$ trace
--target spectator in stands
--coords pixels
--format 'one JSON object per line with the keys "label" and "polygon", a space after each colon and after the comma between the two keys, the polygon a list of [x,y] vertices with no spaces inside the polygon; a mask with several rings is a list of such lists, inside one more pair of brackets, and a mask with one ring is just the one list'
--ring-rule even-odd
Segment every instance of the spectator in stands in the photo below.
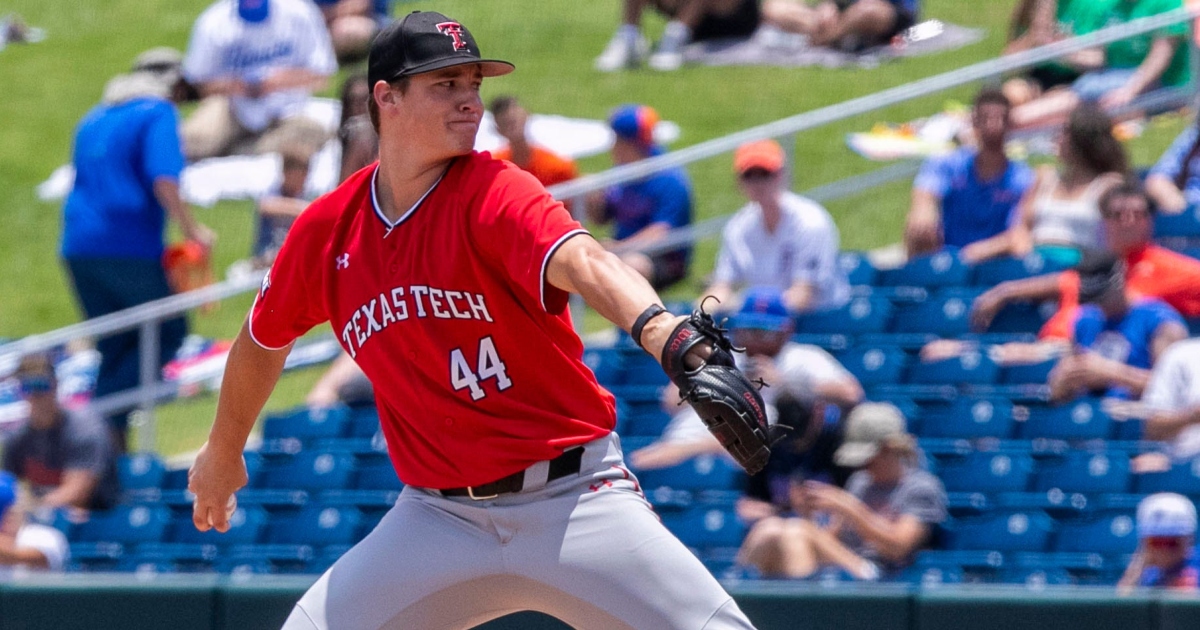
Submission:
{"label": "spectator in stands", "polygon": [[361,72],[347,78],[343,85],[341,96],[341,118],[338,131],[338,138],[341,148],[341,158],[339,181],[343,181],[355,172],[369,165],[378,159],[378,138],[370,119],[367,106],[367,102],[370,97],[369,86],[366,75]]}
{"label": "spectator in stands", "polygon": [[[615,223],[613,238],[602,241],[606,248],[619,250],[622,260],[644,275],[657,290],[681,281],[686,275],[691,252],[690,245],[651,255],[631,250],[652,246],[666,236],[670,230],[691,224],[693,202],[690,182],[682,168],[672,168],[592,194],[587,201],[587,212],[590,219],[597,224]],[[661,154],[662,150],[652,137],[659,116],[651,107],[643,105],[622,105],[610,115],[609,123],[616,136],[612,150],[612,159],[615,165],[623,165]]]}
{"label": "spectator in stands", "polygon": [[[747,291],[742,307],[730,322],[734,343],[745,348],[745,354],[737,354],[737,360],[749,379],[761,379],[770,385],[761,391],[770,419],[795,429],[795,437],[804,439],[806,450],[821,435],[825,441],[833,438],[835,423],[827,428],[823,422],[828,404],[847,410],[862,401],[863,390],[857,379],[823,349],[790,341],[793,325],[780,290],[773,287],[757,287]],[[677,412],[660,441],[631,454],[631,462],[636,468],[646,469],[670,466],[701,453],[719,453],[723,450],[690,407]],[[664,408],[678,409],[678,393],[670,388],[664,397]],[[810,415],[817,420],[810,424],[807,419]]]}
{"label": "spectator in stands", "polygon": [[257,222],[255,239],[252,253],[259,267],[268,267],[273,260],[294,221],[312,200],[305,193],[305,186],[312,157],[309,146],[301,143],[286,143],[280,151],[282,165],[280,177],[266,194],[256,201]]}
{"label": "spectator in stands", "polygon": [[734,167],[740,189],[749,201],[731,219],[724,228],[712,283],[702,295],[713,295],[722,303],[729,303],[735,291],[748,286],[775,286],[783,291],[785,305],[791,313],[836,308],[848,302],[850,291],[846,276],[838,264],[839,238],[838,229],[827,211],[818,204],[787,190],[787,171],[783,149],[772,139],[742,144],[734,154]]}
{"label": "spectator in stands", "polygon": [[1180,213],[1190,206],[1200,205],[1200,137],[1200,123],[1191,125],[1179,134],[1148,174],[1145,181],[1147,191],[1159,210],[1169,214]]}
{"label": "spectator in stands", "polygon": [[324,88],[329,77],[337,70],[335,55],[320,10],[307,0],[218,0],[197,18],[183,67],[184,76],[205,98],[183,126],[184,147],[189,160],[227,155],[248,145],[256,152],[276,151],[284,140],[309,142],[315,151],[327,138],[324,128],[301,112],[313,93]]}
{"label": "spectator in stands", "polygon": [[1193,461],[1200,456],[1200,339],[1186,339],[1173,344],[1156,363],[1141,400],[1144,419],[1143,438],[1163,442],[1160,450],[1139,455],[1131,463],[1136,473],[1168,470],[1173,462]]}
{"label": "spectator in stands", "polygon": [[821,0],[814,6],[810,6],[803,0],[768,0],[763,7],[763,21],[786,31],[807,35],[812,45],[837,48],[850,52],[857,52],[868,48],[889,44],[895,36],[917,23],[918,0]]}
{"label": "spectator in stands", "polygon": [[19,570],[34,570],[63,571],[69,554],[69,545],[63,533],[55,528],[27,521],[27,515],[24,507],[18,500],[17,480],[9,473],[0,473],[0,576],[6,577]]}
{"label": "spectator in stands", "polygon": [[[1091,32],[1104,26],[1105,13],[1094,9],[1090,0],[1022,0],[1014,8],[1009,34],[1009,41],[1004,50],[1004,54],[1013,54]],[[1085,70],[1103,65],[1103,50],[1089,49],[1036,66],[1021,76],[1006,80],[1002,90],[1013,106],[1021,105],[1040,97],[1051,89],[1071,85]]]}
{"label": "spectator in stands", "polygon": [[338,60],[343,64],[356,62],[365,58],[370,44],[378,32],[390,22],[392,0],[313,0],[321,10],[328,28],[332,45]]}
{"label": "spectator in stands", "polygon": [[905,419],[898,409],[886,403],[864,403],[853,410],[845,422],[845,440],[834,455],[838,464],[862,469],[851,476],[845,490],[812,480],[794,484],[791,494],[794,517],[771,516],[756,523],[748,534],[739,553],[739,563],[756,567],[764,577],[807,577],[826,567],[836,567],[861,580],[876,580],[909,564],[917,551],[928,543],[934,528],[947,517],[946,494],[940,479],[916,467],[916,439],[905,431]]}
{"label": "spectator in stands", "polygon": [[905,231],[905,245],[909,256],[932,253],[944,247],[963,248],[973,243],[995,237],[1009,228],[1018,203],[1032,183],[1034,173],[1024,162],[1009,160],[1005,152],[1005,145],[1010,125],[1010,107],[1007,99],[999,89],[985,88],[976,96],[972,114],[972,123],[978,148],[964,147],[944,156],[934,157],[925,162],[914,183],[910,210]]}
{"label": "spectator in stands", "polygon": [[1197,518],[1195,506],[1187,497],[1173,493],[1158,493],[1146,497],[1139,503],[1137,511],[1137,528],[1139,546],[1118,585],[1119,590],[1126,593],[1136,587],[1151,587],[1193,592],[1200,588],[1200,560],[1195,551],[1195,537]]}
{"label": "spectator in stands", "polygon": [[[1154,207],[1146,193],[1135,180],[1128,180],[1104,194],[1099,203],[1105,240],[1109,248],[1124,260],[1126,271],[1125,285],[1131,299],[1146,297],[1159,298],[1186,317],[1200,317],[1200,261],[1153,244]],[[1058,299],[1059,309],[1040,331],[1039,338],[1044,341],[1058,341],[1064,343],[1071,340],[1079,299],[1080,277],[1076,271],[1072,270],[1025,279],[1004,282],[990,289],[974,301],[971,315],[973,327],[981,331],[986,330],[995,316],[1009,303]]]}
{"label": "spectator in stands", "polygon": [[[649,56],[648,65],[654,70],[669,71],[677,69],[683,64],[683,49],[688,43],[720,38],[748,38],[757,29],[760,20],[758,0],[623,0],[622,23],[602,53],[595,61],[595,69],[604,72],[612,72],[637,66]],[[648,4],[669,19],[654,52],[650,54],[648,43],[641,31],[641,22],[644,9]]]}
{"label": "spectator in stands", "polygon": [[510,161],[522,169],[534,175],[544,186],[549,187],[578,177],[577,167],[571,159],[557,154],[544,147],[532,144],[527,135],[528,112],[514,96],[504,95],[491,100],[490,108],[498,133],[508,141],[507,146],[492,152],[493,157]]}
{"label": "spectator in stands", "polygon": [[15,374],[20,393],[29,406],[29,421],[4,445],[3,468],[27,483],[34,496],[36,508],[54,508],[105,509],[115,502],[118,489],[112,434],[100,418],[85,411],[69,411],[61,407],[56,398],[57,384],[53,364],[46,355],[30,355],[22,359]]}
{"label": "spectator in stands", "polygon": [[[1187,38],[1189,30],[1185,21],[1163,29],[1119,40],[1105,46],[1103,55],[1092,54],[1082,69],[1087,70],[1066,89],[1053,90],[1041,97],[1014,109],[1014,122],[1021,128],[1062,122],[1081,102],[1093,102],[1110,111],[1130,104],[1138,96],[1154,88],[1184,86],[1190,82],[1189,56]],[[1103,2],[1080,1],[1082,13],[1077,19],[1100,28],[1156,15],[1181,8],[1183,0],[1118,0]]]}
{"label": "spectator in stands", "polygon": [[355,361],[346,353],[342,352],[322,375],[306,397],[306,404],[315,407],[328,407],[341,404],[353,407],[373,406],[375,401],[372,384]]}
{"label": "spectator in stands", "polygon": [[1032,251],[1038,251],[1045,259],[1068,265],[1077,264],[1082,249],[1101,246],[1101,221],[1097,203],[1106,190],[1118,184],[1129,170],[1124,149],[1112,134],[1112,120],[1093,104],[1083,104],[1073,111],[1058,144],[1059,168],[1044,166],[1037,170],[1035,180],[1018,205],[1018,215],[1009,229],[999,235],[970,244],[961,250],[961,258],[972,263],[1007,255],[1021,257]]}
{"label": "spectator in stands", "polygon": [[1074,325],[1075,350],[1060,359],[1049,376],[1050,396],[1052,400],[1065,400],[1087,392],[1102,392],[1107,396],[1127,399],[1140,397],[1150,377],[1150,370],[1170,345],[1187,337],[1187,329],[1178,313],[1163,301],[1152,298],[1130,300],[1125,285],[1126,265],[1119,256],[1111,252],[1089,250],[1078,268],[1080,281],[1079,296],[1080,305]]}
{"label": "spectator in stands", "polygon": [[[156,48],[141,55],[135,63],[135,72],[113,78],[105,87],[103,101],[86,114],[75,130],[72,162],[77,176],[64,204],[61,252],[77,299],[87,318],[94,318],[169,296],[171,291],[163,265],[165,220],[168,215],[179,227],[185,239],[198,243],[206,252],[213,244],[215,233],[197,221],[181,198],[179,179],[184,164],[178,132],[178,115],[175,103],[183,94],[178,52]],[[138,331],[134,330],[98,339],[97,348],[102,357],[94,395],[98,398],[132,388],[139,383],[140,348]],[[186,335],[186,320],[181,317],[164,322],[159,329],[159,367],[171,360]],[[119,415],[111,419],[119,434],[124,436],[125,418]]]}

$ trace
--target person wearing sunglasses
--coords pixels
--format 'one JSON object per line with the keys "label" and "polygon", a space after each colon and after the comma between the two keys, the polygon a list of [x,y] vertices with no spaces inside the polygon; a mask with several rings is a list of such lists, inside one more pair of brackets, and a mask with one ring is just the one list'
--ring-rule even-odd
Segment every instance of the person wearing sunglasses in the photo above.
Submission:
{"label": "person wearing sunglasses", "polygon": [[784,292],[784,304],[792,313],[837,308],[849,301],[850,291],[846,276],[838,264],[840,232],[827,210],[815,202],[789,191],[785,152],[775,140],[762,140],[743,144],[734,153],[734,171],[737,176],[739,188],[748,201],[726,224],[711,284],[700,296],[711,295],[726,304],[737,291],[746,287],[775,287]]}
{"label": "person wearing sunglasses", "polygon": [[21,396],[29,405],[29,418],[25,426],[5,444],[3,456],[4,469],[27,483],[33,494],[35,508],[105,509],[114,503],[118,492],[114,448],[112,435],[103,419],[86,411],[65,410],[59,403],[56,396],[57,386],[53,363],[45,355],[32,355],[23,358],[15,374]]}
{"label": "person wearing sunglasses", "polygon": [[1195,535],[1197,524],[1197,513],[1194,505],[1187,497],[1173,493],[1158,493],[1146,497],[1139,504],[1136,518],[1139,546],[1124,574],[1118,583],[1118,588],[1124,592],[1140,587],[1195,591],[1200,587],[1200,561],[1195,552]]}

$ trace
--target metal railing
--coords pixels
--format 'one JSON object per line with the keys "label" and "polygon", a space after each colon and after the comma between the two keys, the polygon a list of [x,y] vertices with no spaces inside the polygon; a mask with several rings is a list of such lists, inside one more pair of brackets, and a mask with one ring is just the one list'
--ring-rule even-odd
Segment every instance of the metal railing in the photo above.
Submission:
{"label": "metal railing", "polygon": [[[1184,8],[1123,24],[1020,53],[989,60],[752,128],[548,188],[557,199],[572,200],[576,209],[583,210],[587,193],[647,177],[651,174],[728,153],[745,142],[769,138],[789,138],[802,131],[877,110],[968,83],[996,77],[1083,50],[1149,32],[1195,18],[1200,10]],[[46,351],[79,338],[98,337],[138,328],[141,342],[140,381],[138,388],[95,401],[96,408],[106,413],[136,408],[141,412],[138,449],[154,450],[155,438],[153,410],[158,401],[175,393],[173,384],[160,382],[157,363],[159,323],[209,303],[220,301],[258,288],[263,274],[259,272],[47,332],[29,336],[0,346],[0,365],[13,364],[20,356]],[[804,193],[817,201],[829,201],[914,174],[918,163],[910,160],[815,188]],[[672,231],[666,240],[640,251],[658,253],[717,234],[729,217],[722,216]]]}

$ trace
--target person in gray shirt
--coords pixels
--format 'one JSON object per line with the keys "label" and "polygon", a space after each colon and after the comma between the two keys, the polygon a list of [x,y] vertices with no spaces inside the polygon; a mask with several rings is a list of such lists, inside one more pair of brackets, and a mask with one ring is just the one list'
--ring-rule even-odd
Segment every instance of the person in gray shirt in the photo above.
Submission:
{"label": "person in gray shirt", "polygon": [[844,442],[835,454],[835,461],[842,466],[862,467],[850,477],[845,490],[815,481],[794,480],[790,490],[794,516],[767,517],[754,525],[744,542],[738,559],[742,565],[756,567],[764,577],[805,578],[827,567],[837,567],[858,579],[874,580],[910,564],[916,552],[929,543],[934,528],[947,517],[945,489],[938,478],[916,467],[917,453],[914,437],[906,432],[904,416],[891,404],[865,403],[855,408],[846,420]]}
{"label": "person in gray shirt", "polygon": [[23,358],[15,374],[22,395],[29,404],[30,416],[26,425],[4,445],[3,468],[27,483],[36,499],[34,509],[68,507],[87,509],[105,509],[115,503],[118,487],[113,439],[105,422],[97,415],[84,411],[69,411],[61,407],[56,398],[57,385],[53,363],[45,356],[34,355]]}

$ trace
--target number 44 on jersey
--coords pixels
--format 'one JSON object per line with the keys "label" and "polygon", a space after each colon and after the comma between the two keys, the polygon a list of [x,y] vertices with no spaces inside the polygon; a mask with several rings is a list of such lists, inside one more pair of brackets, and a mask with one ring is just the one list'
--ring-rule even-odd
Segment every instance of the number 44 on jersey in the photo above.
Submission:
{"label": "number 44 on jersey", "polygon": [[469,389],[472,400],[478,401],[487,395],[479,383],[490,378],[495,378],[497,390],[504,391],[513,385],[506,373],[505,364],[500,360],[491,337],[487,336],[479,340],[477,360],[474,370],[470,366],[461,348],[453,349],[450,356],[450,381],[455,390]]}

